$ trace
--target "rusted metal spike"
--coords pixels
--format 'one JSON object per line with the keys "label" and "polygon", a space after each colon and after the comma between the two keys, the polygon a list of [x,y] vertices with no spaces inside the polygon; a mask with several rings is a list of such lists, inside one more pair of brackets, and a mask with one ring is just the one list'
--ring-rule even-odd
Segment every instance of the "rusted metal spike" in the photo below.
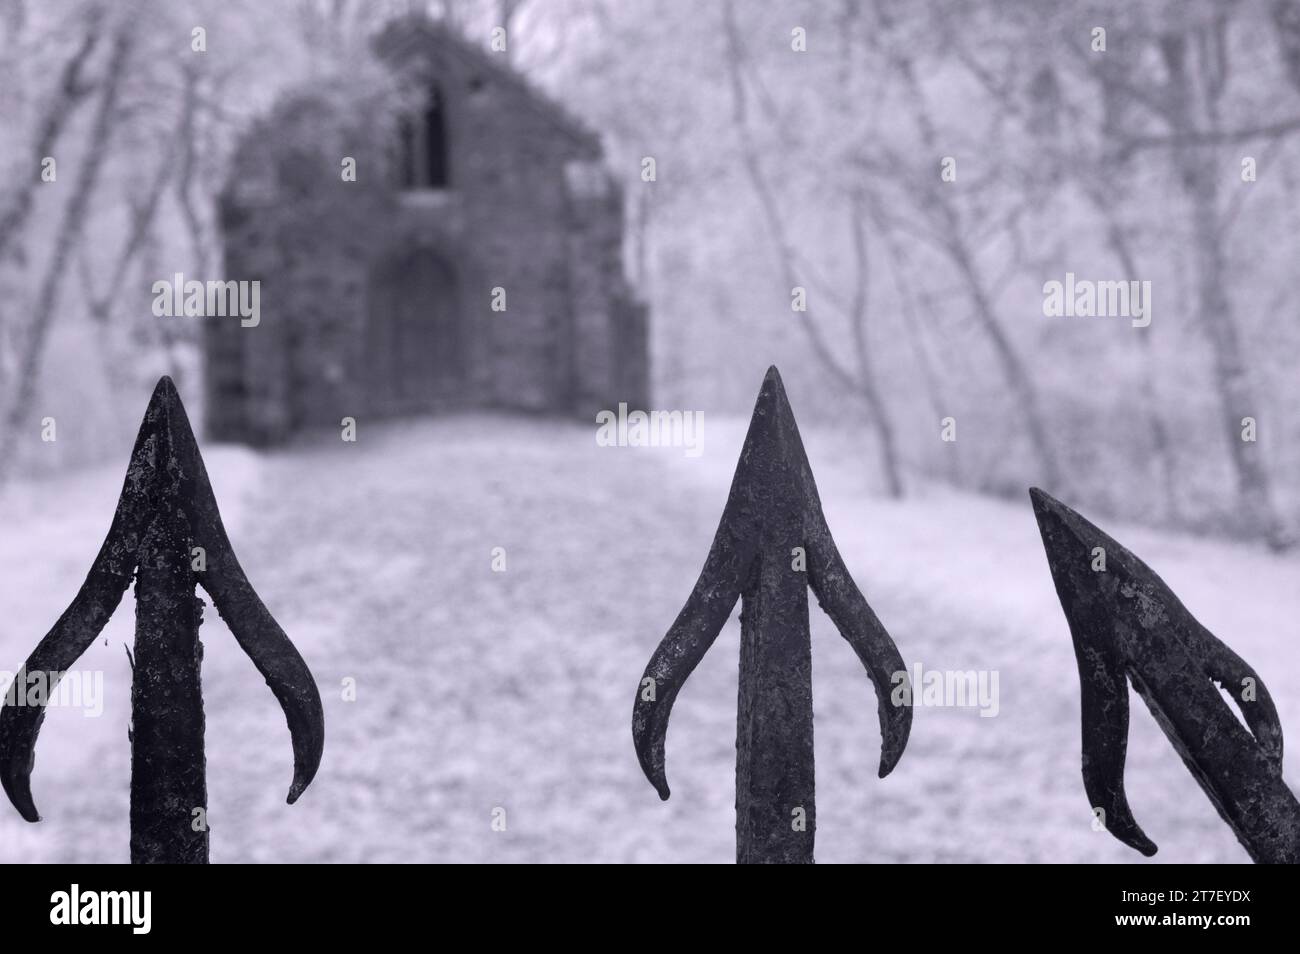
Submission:
{"label": "rusted metal spike", "polygon": [[663,800],[670,796],[665,771],[665,740],[672,704],[685,681],[716,638],[739,598],[742,602],[738,720],[736,813],[738,862],[813,862],[815,823],[811,661],[807,592],[809,585],[844,638],[852,645],[876,687],[882,742],[879,776],[888,775],[903,753],[911,726],[911,705],[893,705],[890,693],[907,675],[896,646],[863,597],[841,559],[823,515],[813,476],[777,368],[771,367],[763,382],[723,514],[703,569],[688,600],[650,660],[638,688],[633,714],[633,740],[642,769]]}
{"label": "rusted metal spike", "polygon": [[[200,678],[202,602],[193,594],[196,583],[205,589],[238,642],[266,680],[286,714],[296,763],[288,800],[294,802],[316,774],[323,747],[323,711],[316,685],[304,661],[254,592],[230,546],[188,418],[171,379],[164,377],[155,388],[136,441],[120,499],[107,537],[75,599],[25,663],[17,678],[26,681],[28,673],[63,674],[81,655],[107,623],[132,579],[136,579],[137,619],[132,688],[132,742],[131,853],[133,862],[207,862],[207,825],[195,825],[194,809],[207,809]],[[44,714],[42,705],[7,705],[0,709],[0,783],[20,814],[30,822],[40,820],[29,790],[35,743]],[[196,572],[194,560],[200,552],[204,567]]]}
{"label": "rusted metal spike", "polygon": [[[1300,862],[1300,806],[1281,778],[1282,730],[1269,692],[1256,672],[1196,620],[1161,579],[1144,562],[1070,508],[1035,487],[1029,491],[1055,585],[1073,639],[1081,680],[1084,786],[1093,808],[1103,810],[1102,822],[1119,840],[1148,856],[1157,850],[1133,818],[1123,789],[1128,725],[1127,677],[1209,798],[1256,862]],[[1236,700],[1249,731],[1232,713],[1216,685]],[[1104,553],[1104,570],[1100,568],[1098,548]]]}

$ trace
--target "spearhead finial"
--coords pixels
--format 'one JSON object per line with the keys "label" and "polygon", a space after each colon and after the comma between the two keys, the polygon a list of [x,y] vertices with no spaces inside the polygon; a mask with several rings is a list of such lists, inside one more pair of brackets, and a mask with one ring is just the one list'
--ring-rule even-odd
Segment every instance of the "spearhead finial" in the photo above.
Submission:
{"label": "spearhead finial", "polygon": [[[196,583],[206,591],[235,638],[267,682],[286,714],[294,753],[294,775],[287,801],[294,802],[315,776],[323,749],[323,711],[317,687],[305,662],[263,604],[242,571],[228,539],[189,420],[171,378],[163,377],[153,392],[131,456],[123,489],[106,538],[77,596],[25,662],[19,678],[35,672],[62,674],[75,663],[104,627],[131,581],[136,580],[137,620],[132,699],[132,856],[134,861],[207,861],[207,832],[193,833],[190,810],[206,806],[203,743],[203,715],[199,682],[201,602],[193,594]],[[0,783],[20,814],[30,822],[39,819],[29,788],[35,745],[44,712],[42,705],[5,705],[0,711]],[[202,552],[201,569],[193,561]]]}
{"label": "spearhead finial", "polygon": [[[1281,779],[1282,731],[1271,696],[1257,673],[1194,618],[1162,579],[1139,558],[1066,505],[1035,487],[1029,492],[1055,586],[1072,635],[1080,675],[1083,740],[1082,765],[1085,791],[1105,827],[1119,840],[1149,857],[1157,848],[1134,819],[1123,787],[1129,716],[1127,681],[1131,682],[1199,784],[1255,861],[1300,861],[1300,807]],[[1244,727],[1225,704],[1219,687],[1234,699],[1245,721]]]}
{"label": "spearhead finial", "polygon": [[682,686],[716,638],[738,600],[743,598],[737,750],[737,849],[739,861],[811,861],[814,831],[811,662],[807,592],[811,588],[825,611],[860,658],[876,688],[882,740],[879,776],[888,775],[904,752],[910,728],[911,708],[891,702],[891,690],[908,677],[900,654],[846,569],[824,518],[813,475],[779,373],[773,366],[764,377],[722,517],[703,569],[688,600],[650,660],[637,690],[632,726],[635,749],[643,771],[663,800],[670,794],[665,771],[665,740],[672,705]]}

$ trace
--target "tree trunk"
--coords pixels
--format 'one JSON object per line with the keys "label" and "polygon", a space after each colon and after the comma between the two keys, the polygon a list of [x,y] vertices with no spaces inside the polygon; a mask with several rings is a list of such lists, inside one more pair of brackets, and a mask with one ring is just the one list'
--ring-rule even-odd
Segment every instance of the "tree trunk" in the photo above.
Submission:
{"label": "tree trunk", "polygon": [[[889,496],[897,498],[903,496],[904,490],[893,424],[876,380],[866,341],[866,253],[860,194],[852,196],[853,216],[851,220],[857,269],[854,297],[847,310],[857,364],[856,374],[842,364],[817,325],[811,308],[806,306],[800,325],[808,339],[815,357],[834,381],[865,404],[881,450],[881,470]],[[741,142],[741,158],[780,261],[783,277],[788,288],[807,284],[799,280],[788,230],[771,183],[763,170],[748,118],[746,89],[742,69],[743,53],[733,5],[727,2],[723,11],[723,23],[728,39],[728,67],[733,96],[733,121]]]}
{"label": "tree trunk", "polygon": [[105,160],[110,150],[119,88],[132,45],[130,30],[136,26],[125,18],[118,27],[107,65],[98,108],[88,138],[91,148],[86,150],[84,166],[64,207],[20,356],[13,397],[0,429],[0,445],[8,449],[0,458],[0,487],[7,481],[17,456],[13,451],[18,433],[28,424],[36,394],[44,351],[57,309],[62,282],[82,235],[90,204]]}
{"label": "tree trunk", "polygon": [[[1211,345],[1214,379],[1224,433],[1236,478],[1238,502],[1248,533],[1263,538],[1277,550],[1286,546],[1285,533],[1272,502],[1270,482],[1258,443],[1242,440],[1242,418],[1258,416],[1259,406],[1250,388],[1243,349],[1227,289],[1223,226],[1218,210],[1219,190],[1213,145],[1187,146],[1174,156],[1183,189],[1189,199],[1194,261],[1197,273],[1198,319]],[[1185,34],[1163,36],[1160,49],[1169,73],[1169,118],[1175,137],[1187,136],[1204,125],[1212,134],[1218,131],[1217,103],[1226,79],[1223,24],[1198,33],[1194,53]],[[1203,122],[1194,121],[1194,107],[1204,114]]]}
{"label": "tree trunk", "polygon": [[877,382],[878,377],[867,339],[868,294],[869,290],[869,262],[865,222],[864,199],[861,193],[854,193],[849,201],[850,226],[856,275],[849,317],[854,348],[857,357],[861,396],[867,406],[881,451],[881,467],[889,495],[894,498],[903,497],[903,488],[894,428]]}
{"label": "tree trunk", "polygon": [[19,191],[0,216],[0,262],[8,254],[12,245],[22,233],[34,203],[34,193],[41,183],[38,173],[42,160],[52,154],[76,108],[89,90],[82,77],[82,71],[92,55],[99,40],[102,10],[95,6],[91,11],[83,38],[77,49],[64,65],[55,94],[48,106],[32,151],[33,167],[31,175],[24,177]]}
{"label": "tree trunk", "polygon": [[[1026,431],[1039,464],[1041,481],[1065,491],[1064,478],[1042,410],[1038,392],[1025,365],[1001,326],[993,303],[975,262],[975,254],[963,235],[961,216],[952,201],[942,190],[954,187],[949,184],[930,189],[928,193],[929,205],[937,211],[937,224],[946,234],[944,249],[955,264],[971,295],[978,325],[988,339],[1025,422]],[[922,140],[931,155],[941,156],[937,134],[924,93],[916,76],[910,59],[897,57],[896,66],[912,96]]]}
{"label": "tree trunk", "polygon": [[1212,169],[1198,178],[1201,184],[1191,192],[1191,217],[1194,234],[1194,254],[1198,276],[1198,319],[1207,332],[1213,355],[1214,377],[1224,432],[1236,477],[1238,499],[1249,533],[1265,538],[1273,547],[1282,548],[1285,544],[1283,529],[1273,506],[1269,476],[1264,464],[1260,443],[1242,440],[1243,417],[1258,417],[1259,407],[1250,387],[1240,338],[1225,285],[1224,257],[1217,206],[1217,187]]}
{"label": "tree trunk", "polygon": [[1026,429],[1040,466],[1042,479],[1050,485],[1066,489],[1064,478],[1041,407],[1038,393],[1027,370],[999,322],[992,302],[977,271],[972,255],[964,240],[954,230],[949,246],[949,252],[970,290],[977,320],[993,348],[1006,380],[1019,405],[1019,411],[1024,417]]}
{"label": "tree trunk", "polygon": [[[1154,367],[1151,359],[1152,343],[1149,329],[1139,329],[1139,340],[1149,370],[1140,376],[1141,401],[1149,411],[1147,415],[1153,454],[1157,461],[1161,473],[1165,500],[1165,515],[1171,524],[1178,524],[1180,517],[1177,495],[1177,469],[1173,447],[1159,409],[1160,404],[1156,390]],[[1118,221],[1108,209],[1103,195],[1089,187],[1088,194],[1107,222],[1107,240],[1128,280],[1136,280],[1139,273],[1136,258]]]}

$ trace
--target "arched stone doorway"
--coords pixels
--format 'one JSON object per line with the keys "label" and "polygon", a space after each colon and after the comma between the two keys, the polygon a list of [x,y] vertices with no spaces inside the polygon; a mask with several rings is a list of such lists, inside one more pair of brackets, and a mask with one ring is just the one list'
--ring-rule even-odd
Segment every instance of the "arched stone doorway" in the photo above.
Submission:
{"label": "arched stone doorway", "polygon": [[366,387],[372,411],[391,414],[422,410],[455,400],[464,388],[466,372],[461,310],[456,268],[432,251],[420,249],[389,259],[374,269],[370,277],[364,355]]}

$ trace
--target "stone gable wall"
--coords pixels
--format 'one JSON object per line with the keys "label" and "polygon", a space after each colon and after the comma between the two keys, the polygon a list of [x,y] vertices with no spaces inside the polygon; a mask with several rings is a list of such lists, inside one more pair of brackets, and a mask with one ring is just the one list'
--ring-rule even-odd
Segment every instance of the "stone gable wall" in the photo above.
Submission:
{"label": "stone gable wall", "polygon": [[[379,44],[394,72],[394,90],[341,97],[307,92],[287,99],[248,133],[221,205],[227,278],[261,280],[262,323],[255,329],[224,321],[207,325],[209,431],[214,438],[276,444],[304,427],[337,426],[342,417],[370,414],[363,357],[371,273],[414,248],[430,249],[457,271],[466,383],[455,404],[590,414],[619,400],[621,367],[644,360],[644,334],[628,348],[626,309],[632,298],[623,277],[621,199],[601,168],[598,143],[531,93],[525,84],[435,31],[424,36],[417,31]],[[395,172],[396,119],[411,91],[424,89],[437,78],[448,132],[449,187],[445,190],[399,190]],[[339,163],[345,154],[357,158],[358,182],[342,182]],[[492,311],[492,289],[505,288],[507,311]],[[574,169],[585,170],[588,183],[575,182]]]}

